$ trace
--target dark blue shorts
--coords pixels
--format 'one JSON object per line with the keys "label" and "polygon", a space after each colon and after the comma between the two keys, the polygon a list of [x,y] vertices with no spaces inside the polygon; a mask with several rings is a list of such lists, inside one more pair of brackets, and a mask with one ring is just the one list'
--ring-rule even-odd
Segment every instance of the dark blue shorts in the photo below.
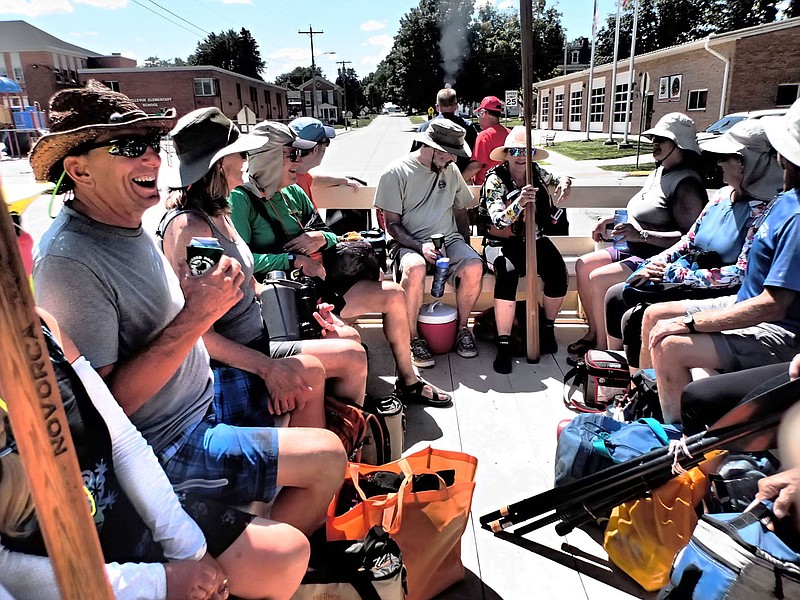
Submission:
{"label": "dark blue shorts", "polygon": [[644,261],[644,259],[634,255],[629,251],[617,249],[610,245],[606,250],[610,256],[613,262],[620,262],[632,271],[635,271]]}
{"label": "dark blue shorts", "polygon": [[241,504],[256,501],[269,502],[276,494],[278,455],[278,429],[274,427],[274,421],[267,408],[268,396],[263,381],[255,375],[230,367],[214,368],[215,398],[206,417],[186,437],[185,441],[173,456],[162,465],[177,491],[189,491],[230,503]]}

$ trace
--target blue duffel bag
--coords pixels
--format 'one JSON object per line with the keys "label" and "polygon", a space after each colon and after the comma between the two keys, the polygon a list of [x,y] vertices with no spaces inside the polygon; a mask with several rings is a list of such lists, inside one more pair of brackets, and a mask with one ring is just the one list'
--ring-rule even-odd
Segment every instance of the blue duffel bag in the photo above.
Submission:
{"label": "blue duffel bag", "polygon": [[576,416],[562,431],[558,439],[555,467],[555,486],[567,484],[611,466],[640,456],[660,447],[667,446],[671,440],[679,440],[682,436],[680,425],[664,425],[651,418],[643,418],[631,423],[620,422],[602,413],[588,413]]}
{"label": "blue duffel bag", "polygon": [[759,503],[751,512],[704,515],[698,523],[688,545],[678,553],[673,563],[669,583],[658,595],[659,600],[733,600],[800,599],[800,555],[787,546],[778,536],[767,528],[763,521],[771,516],[771,502]]}

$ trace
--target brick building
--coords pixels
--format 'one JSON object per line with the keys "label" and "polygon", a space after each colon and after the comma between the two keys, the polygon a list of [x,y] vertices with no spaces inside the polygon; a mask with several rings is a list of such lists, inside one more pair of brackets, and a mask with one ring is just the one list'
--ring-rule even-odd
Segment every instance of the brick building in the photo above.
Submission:
{"label": "brick building", "polygon": [[[800,17],[711,36],[703,39],[637,56],[634,61],[633,82],[634,97],[631,108],[630,134],[648,128],[667,112],[681,111],[692,117],[700,131],[727,113],[789,106],[800,94]],[[586,131],[588,115],[592,132],[608,132],[611,122],[615,133],[623,133],[630,67],[628,59],[618,63],[614,99],[611,93],[612,63],[596,66],[589,95],[588,70],[534,83],[537,95],[536,122],[541,129]]]}
{"label": "brick building", "polygon": [[285,121],[288,117],[286,89],[212,66],[156,68],[136,68],[136,61],[114,54],[106,56],[65,42],[23,21],[1,21],[0,26],[0,74],[16,80],[23,90],[20,94],[2,95],[0,102],[8,108],[17,110],[37,106],[46,111],[51,96],[61,89],[78,86],[90,78],[97,79],[132,98],[144,111],[152,113],[174,106],[181,115],[197,108],[217,105],[229,118],[235,119],[245,107],[254,113],[256,120],[272,119]]}
{"label": "brick building", "polygon": [[184,67],[127,68],[99,68],[80,70],[79,74],[82,80],[93,78],[103,82],[113,89],[127,95],[145,111],[151,113],[174,107],[180,116],[198,108],[216,106],[228,117],[235,121],[242,108],[248,107],[255,115],[255,120],[287,120],[287,89],[213,66],[189,66]]}

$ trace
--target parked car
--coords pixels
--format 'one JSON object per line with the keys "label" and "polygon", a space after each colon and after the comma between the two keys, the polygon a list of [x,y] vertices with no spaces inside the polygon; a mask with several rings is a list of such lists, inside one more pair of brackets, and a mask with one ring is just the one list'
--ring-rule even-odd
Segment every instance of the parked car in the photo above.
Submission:
{"label": "parked car", "polygon": [[767,116],[781,116],[785,114],[788,109],[766,109],[764,110],[757,110],[731,113],[723,117],[709,126],[702,132],[698,133],[698,139],[701,140],[726,133],[735,124],[746,119],[758,119]]}

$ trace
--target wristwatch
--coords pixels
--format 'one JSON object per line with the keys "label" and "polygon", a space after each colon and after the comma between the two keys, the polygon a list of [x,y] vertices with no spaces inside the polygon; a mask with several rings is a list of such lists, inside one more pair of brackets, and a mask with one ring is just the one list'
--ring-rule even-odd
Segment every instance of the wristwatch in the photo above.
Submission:
{"label": "wristwatch", "polygon": [[649,236],[649,231],[645,230],[640,230],[639,234],[642,240],[646,242]]}
{"label": "wristwatch", "polygon": [[683,318],[683,322],[687,327],[690,333],[694,334],[698,333],[694,319],[694,314],[689,314],[691,315],[687,315]]}

